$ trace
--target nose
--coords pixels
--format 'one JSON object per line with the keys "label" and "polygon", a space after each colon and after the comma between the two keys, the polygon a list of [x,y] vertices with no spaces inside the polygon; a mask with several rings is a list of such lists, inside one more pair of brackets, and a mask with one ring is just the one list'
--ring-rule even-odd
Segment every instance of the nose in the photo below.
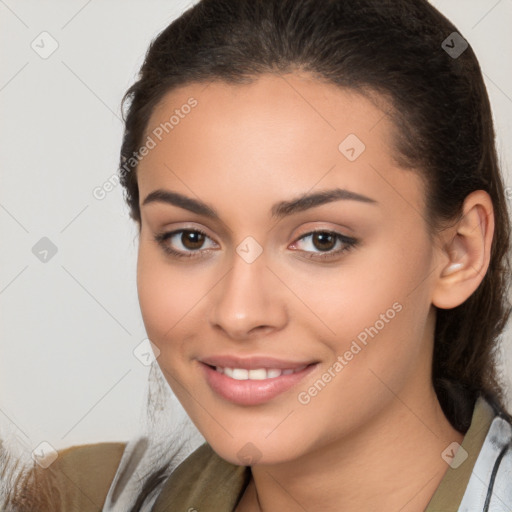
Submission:
{"label": "nose", "polygon": [[212,295],[213,304],[210,310],[210,323],[214,329],[220,329],[230,338],[239,340],[248,339],[282,329],[288,321],[288,314],[282,284],[267,267],[263,254],[250,264],[235,253],[232,267],[216,286]]}

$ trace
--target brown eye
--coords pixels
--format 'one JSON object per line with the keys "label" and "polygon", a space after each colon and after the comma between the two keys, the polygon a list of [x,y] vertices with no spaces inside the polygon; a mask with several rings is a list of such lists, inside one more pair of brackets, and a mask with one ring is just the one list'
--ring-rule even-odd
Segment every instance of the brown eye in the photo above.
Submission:
{"label": "brown eye", "polygon": [[312,240],[314,247],[321,251],[325,251],[332,250],[336,244],[337,238],[334,234],[327,232],[315,232],[313,236]]}
{"label": "brown eye", "polygon": [[205,237],[203,233],[196,231],[186,231],[186,230],[182,232],[181,238],[181,242],[185,248],[193,250],[194,249],[200,249],[204,243]]}
{"label": "brown eye", "polygon": [[354,247],[358,244],[358,240],[334,231],[327,231],[317,230],[306,234],[299,238],[292,246],[294,249],[298,249],[309,259],[325,260],[329,258],[340,258],[342,254]]}
{"label": "brown eye", "polygon": [[194,229],[182,229],[177,231],[159,233],[155,234],[154,238],[157,243],[166,253],[172,257],[182,257],[189,258],[206,256],[210,251],[218,246],[208,235],[200,230]]}

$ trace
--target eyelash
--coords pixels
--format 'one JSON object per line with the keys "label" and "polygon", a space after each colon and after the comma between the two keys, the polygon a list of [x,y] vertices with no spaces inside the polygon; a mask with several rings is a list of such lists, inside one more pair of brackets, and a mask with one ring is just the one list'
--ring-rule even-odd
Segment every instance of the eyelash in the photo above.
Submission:
{"label": "eyelash", "polygon": [[[336,241],[340,241],[346,245],[335,251],[331,251],[316,253],[311,253],[307,251],[302,251],[311,254],[307,256],[307,259],[324,260],[333,258],[349,251],[358,245],[359,241],[354,238],[345,236],[340,233],[323,229],[319,229],[307,233],[300,237],[297,242],[317,233],[335,235]],[[182,258],[191,258],[202,257],[201,253],[209,252],[212,249],[200,249],[196,251],[190,251],[187,253],[180,252],[172,248],[166,243],[168,239],[173,237],[174,235],[186,232],[198,233],[210,238],[204,231],[195,228],[193,229],[182,229],[169,232],[158,233],[154,236],[154,240],[161,246],[165,253],[173,257]]]}

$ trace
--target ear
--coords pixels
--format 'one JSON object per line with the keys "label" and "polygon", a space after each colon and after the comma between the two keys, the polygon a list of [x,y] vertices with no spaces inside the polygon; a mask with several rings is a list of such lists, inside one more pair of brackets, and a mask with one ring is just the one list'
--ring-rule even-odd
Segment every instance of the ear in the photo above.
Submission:
{"label": "ear", "polygon": [[458,306],[468,299],[477,288],[483,279],[489,266],[492,241],[494,230],[494,212],[491,198],[488,193],[482,190],[477,190],[468,195],[464,201],[462,218],[454,225],[448,228],[440,234],[441,247],[438,255],[437,278],[434,284],[432,299],[433,305],[443,309],[450,309]]}

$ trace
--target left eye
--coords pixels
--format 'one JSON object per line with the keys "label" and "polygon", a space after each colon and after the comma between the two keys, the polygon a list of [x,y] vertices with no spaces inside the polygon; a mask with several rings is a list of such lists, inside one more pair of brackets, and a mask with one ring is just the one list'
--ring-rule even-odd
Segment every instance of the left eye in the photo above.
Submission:
{"label": "left eye", "polygon": [[299,240],[292,245],[296,246],[299,242],[310,239],[301,250],[313,253],[310,257],[313,258],[323,258],[335,256],[348,250],[356,245],[357,241],[353,238],[345,236],[340,233],[329,231],[323,231],[319,230],[307,234],[298,239]]}

